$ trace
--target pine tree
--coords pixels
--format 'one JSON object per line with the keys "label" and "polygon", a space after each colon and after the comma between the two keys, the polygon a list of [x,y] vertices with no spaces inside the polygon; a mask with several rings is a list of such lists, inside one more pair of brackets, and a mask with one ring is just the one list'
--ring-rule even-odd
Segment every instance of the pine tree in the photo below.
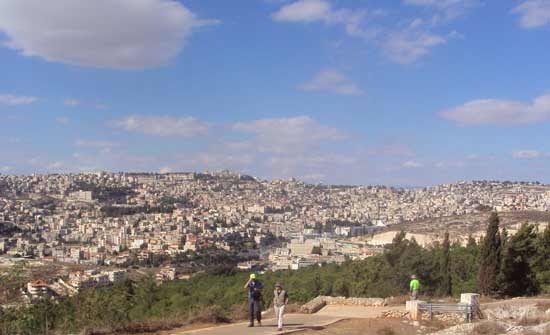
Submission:
{"label": "pine tree", "polygon": [[497,282],[497,278],[500,267],[501,254],[500,256],[501,243],[499,231],[499,218],[497,213],[493,212],[489,219],[489,223],[486,234],[482,242],[480,253],[480,267],[478,277],[478,286],[482,294],[487,295],[494,295],[498,289]]}
{"label": "pine tree", "polygon": [[391,244],[387,250],[385,254],[386,259],[392,267],[396,265],[407,248],[408,242],[406,239],[406,233],[402,230],[398,233],[397,233],[393,239]]}
{"label": "pine tree", "polygon": [[537,252],[536,244],[537,238],[535,227],[525,222],[518,231],[507,243],[503,255],[501,273],[499,280],[502,293],[508,296],[519,296],[536,294],[538,290],[535,274],[531,265]]}
{"label": "pine tree", "polygon": [[440,276],[441,280],[440,287],[440,294],[446,296],[452,295],[452,282],[451,278],[450,255],[450,247],[449,234],[447,230],[444,236],[444,240],[442,246],[442,252],[440,266]]}
{"label": "pine tree", "polygon": [[537,241],[537,254],[534,261],[534,268],[536,275],[537,282],[540,288],[543,293],[550,293],[550,258],[548,257],[550,254],[550,226],[547,226],[543,233],[539,237]]}

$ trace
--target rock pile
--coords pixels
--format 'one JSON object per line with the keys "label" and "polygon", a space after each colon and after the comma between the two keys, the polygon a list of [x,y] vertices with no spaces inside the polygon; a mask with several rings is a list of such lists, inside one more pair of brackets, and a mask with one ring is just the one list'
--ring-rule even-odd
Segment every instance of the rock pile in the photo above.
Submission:
{"label": "rock pile", "polygon": [[[434,313],[432,319],[433,320],[441,321],[442,322],[446,324],[458,324],[466,322],[464,314],[450,313]],[[427,313],[423,313],[422,316],[422,320],[429,320],[429,314]]]}
{"label": "rock pile", "polygon": [[397,319],[403,319],[408,318],[410,312],[404,311],[388,310],[390,311],[386,311],[382,312],[382,318]]}

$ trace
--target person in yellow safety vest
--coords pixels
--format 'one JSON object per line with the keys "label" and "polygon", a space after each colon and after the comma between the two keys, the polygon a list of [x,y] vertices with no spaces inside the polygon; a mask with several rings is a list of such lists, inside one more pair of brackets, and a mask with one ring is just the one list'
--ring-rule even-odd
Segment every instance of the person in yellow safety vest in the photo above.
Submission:
{"label": "person in yellow safety vest", "polygon": [[418,296],[418,292],[420,287],[420,283],[416,275],[413,274],[411,277],[410,286],[411,300],[416,300]]}

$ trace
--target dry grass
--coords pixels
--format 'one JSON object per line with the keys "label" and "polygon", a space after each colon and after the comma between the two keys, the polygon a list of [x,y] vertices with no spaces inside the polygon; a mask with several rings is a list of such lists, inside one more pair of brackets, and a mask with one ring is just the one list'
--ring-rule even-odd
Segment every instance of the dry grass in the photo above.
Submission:
{"label": "dry grass", "polygon": [[499,300],[489,296],[482,295],[481,297],[480,295],[479,302],[481,304],[485,304],[499,301]]}
{"label": "dry grass", "polygon": [[132,322],[122,326],[114,328],[99,329],[95,329],[85,330],[83,334],[90,335],[99,335],[128,334],[132,334],[153,333],[161,331],[174,329],[183,326],[184,324],[178,321],[170,320],[147,320],[149,321]]}
{"label": "dry grass", "polygon": [[388,326],[384,326],[376,331],[376,334],[379,335],[395,335],[396,333],[394,329],[393,331],[393,328]]}
{"label": "dry grass", "polygon": [[539,301],[541,302],[537,302],[536,307],[541,311],[548,311],[546,310],[550,309],[550,301]]}
{"label": "dry grass", "polygon": [[506,329],[494,322],[486,322],[476,325],[472,331],[471,335],[496,335],[504,333]]}
{"label": "dry grass", "polygon": [[421,322],[422,326],[426,327],[427,328],[431,330],[429,331],[437,331],[442,330],[448,327],[449,325],[446,323],[440,320],[438,320],[434,318],[435,319],[429,320],[430,319],[422,320]]}
{"label": "dry grass", "polygon": [[544,320],[544,319],[540,317],[524,317],[519,320],[518,320],[517,324],[521,326],[528,326],[537,325],[545,321]]}
{"label": "dry grass", "polygon": [[244,304],[233,305],[230,311],[229,316],[232,321],[236,321],[245,320],[248,318],[248,307],[246,303],[242,303]]}

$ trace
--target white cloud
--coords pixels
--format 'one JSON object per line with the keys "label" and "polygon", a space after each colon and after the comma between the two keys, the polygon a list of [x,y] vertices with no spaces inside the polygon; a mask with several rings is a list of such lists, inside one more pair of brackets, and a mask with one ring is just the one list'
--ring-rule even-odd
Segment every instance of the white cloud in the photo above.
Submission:
{"label": "white cloud", "polygon": [[386,39],[382,42],[382,46],[387,56],[393,61],[400,64],[409,64],[428,54],[433,47],[447,43],[447,38],[442,36],[425,31],[418,31],[413,29],[411,30],[406,30],[389,33]]}
{"label": "white cloud", "polygon": [[401,167],[406,168],[418,168],[423,167],[423,164],[420,163],[416,161],[410,160],[401,163]]}
{"label": "white cloud", "polygon": [[1,172],[5,173],[10,171],[12,168],[9,166],[4,166],[0,167],[0,172]]}
{"label": "white cloud", "polygon": [[275,21],[298,22],[310,22],[324,20],[328,20],[331,14],[332,9],[330,4],[328,1],[320,0],[301,0],[294,3],[283,6],[280,10],[272,15],[272,17]]}
{"label": "white cloud", "polygon": [[550,93],[536,98],[531,104],[526,104],[521,102],[506,100],[488,99],[471,101],[464,104],[444,111],[440,113],[442,117],[455,122],[460,125],[486,125],[511,126],[529,124],[550,121]]}
{"label": "white cloud", "polygon": [[534,159],[542,157],[544,155],[540,152],[535,150],[517,150],[512,153],[512,157],[515,159]]}
{"label": "white cloud", "polygon": [[305,91],[324,91],[344,95],[362,95],[363,93],[361,89],[348,78],[336,70],[327,69],[329,70],[324,70],[318,73],[310,80],[298,86],[298,89]]}
{"label": "white cloud", "polygon": [[206,134],[210,126],[196,118],[192,117],[150,116],[142,116],[134,115],[132,116],[128,116],[122,119],[112,122],[112,126],[130,132],[142,133],[142,134],[162,136],[176,136],[189,137]]}
{"label": "white cloud", "polygon": [[11,105],[18,105],[31,104],[37,101],[39,99],[38,98],[30,96],[20,96],[8,94],[3,94],[5,95],[0,95],[0,104]]}
{"label": "white cloud", "polygon": [[58,117],[55,119],[58,124],[66,125],[70,123],[70,119],[66,117]]}
{"label": "white cloud", "polygon": [[521,27],[529,29],[543,27],[541,26],[550,25],[550,0],[529,0],[523,2],[512,10],[512,12],[520,16],[519,21]]}
{"label": "white cloud", "polygon": [[0,5],[0,29],[8,38],[4,45],[21,52],[23,56],[38,56],[49,61],[101,68],[126,69],[139,69],[159,66],[167,63],[179,54],[194,28],[208,24],[216,23],[217,21],[199,19],[179,2],[172,0],[57,0],[53,1],[35,0],[1,0]]}
{"label": "white cloud", "polygon": [[335,141],[346,139],[348,135],[336,128],[320,124],[308,116],[300,116],[296,117],[271,119],[262,119],[250,122],[245,122],[234,124],[233,129],[237,131],[254,134],[255,138],[251,141],[246,142],[261,152],[281,153],[303,151],[319,144],[319,142],[324,140]]}
{"label": "white cloud", "polygon": [[67,99],[63,102],[65,106],[74,107],[80,105],[80,101],[77,99]]}
{"label": "white cloud", "polygon": [[343,26],[348,34],[352,36],[364,36],[368,34],[360,28],[363,19],[367,16],[367,10],[333,9],[330,2],[325,0],[300,0],[284,6],[278,11],[272,15],[273,20],[280,22],[302,23],[321,22],[328,24],[338,24]]}

